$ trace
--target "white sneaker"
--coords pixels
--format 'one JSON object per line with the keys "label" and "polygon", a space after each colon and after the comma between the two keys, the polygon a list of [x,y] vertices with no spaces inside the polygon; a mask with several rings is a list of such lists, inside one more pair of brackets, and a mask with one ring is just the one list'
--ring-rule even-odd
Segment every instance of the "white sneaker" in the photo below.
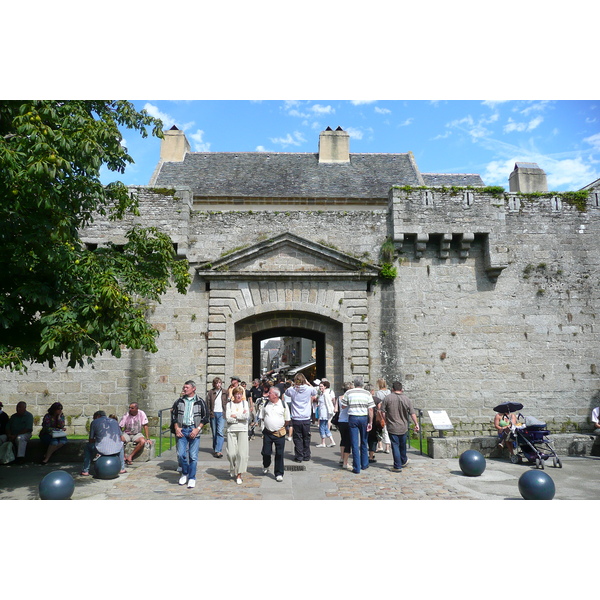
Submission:
{"label": "white sneaker", "polygon": [[283,476],[281,475],[277,475],[276,477],[276,481],[278,482],[282,482],[283,480]]}
{"label": "white sneaker", "polygon": [[292,441],[292,437],[286,437],[286,440],[290,442]]}
{"label": "white sneaker", "polygon": [[196,483],[195,479],[189,479],[187,487],[189,488],[187,489],[194,488]]}
{"label": "white sneaker", "polygon": [[268,474],[269,472],[269,468],[263,468],[263,474]]}
{"label": "white sneaker", "polygon": [[318,448],[324,448],[327,446],[324,444],[319,444],[315,446]]}
{"label": "white sneaker", "polygon": [[242,483],[242,479],[241,477],[237,477],[236,483],[239,485],[243,484]]}
{"label": "white sneaker", "polygon": [[179,480],[179,485],[184,485],[186,484],[188,479],[187,476],[188,475],[182,475]]}
{"label": "white sneaker", "polygon": [[334,443],[327,445],[328,448],[334,447],[337,445]]}

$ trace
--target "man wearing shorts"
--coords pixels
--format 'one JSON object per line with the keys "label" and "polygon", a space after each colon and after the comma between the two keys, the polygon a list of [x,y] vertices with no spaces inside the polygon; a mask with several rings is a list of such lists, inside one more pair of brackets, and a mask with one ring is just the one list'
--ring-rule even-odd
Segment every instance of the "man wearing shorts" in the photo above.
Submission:
{"label": "man wearing shorts", "polygon": [[129,404],[129,411],[122,418],[118,424],[123,432],[121,438],[124,443],[133,442],[135,445],[132,452],[124,457],[126,464],[131,465],[133,460],[134,456],[141,452],[149,438],[148,420],[146,414],[140,410],[137,403],[133,402]]}

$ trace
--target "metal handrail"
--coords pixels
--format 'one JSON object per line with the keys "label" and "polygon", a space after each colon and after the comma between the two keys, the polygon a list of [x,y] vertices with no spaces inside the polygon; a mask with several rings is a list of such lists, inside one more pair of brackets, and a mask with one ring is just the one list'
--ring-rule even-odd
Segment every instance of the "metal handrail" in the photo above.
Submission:
{"label": "metal handrail", "polygon": [[[423,430],[422,425],[423,409],[415,409],[418,415],[419,433],[419,449],[420,455],[423,455]],[[412,434],[413,429],[410,429],[410,422],[409,425],[409,433],[406,439],[407,449],[411,447],[410,445],[410,441]]]}
{"label": "metal handrail", "polygon": [[[159,421],[159,440],[157,456],[160,456],[162,452],[162,444],[163,430],[162,426],[163,422],[163,418],[162,413],[165,411],[171,411],[171,407],[167,407],[158,411]],[[169,451],[173,445],[173,433],[169,427]]]}

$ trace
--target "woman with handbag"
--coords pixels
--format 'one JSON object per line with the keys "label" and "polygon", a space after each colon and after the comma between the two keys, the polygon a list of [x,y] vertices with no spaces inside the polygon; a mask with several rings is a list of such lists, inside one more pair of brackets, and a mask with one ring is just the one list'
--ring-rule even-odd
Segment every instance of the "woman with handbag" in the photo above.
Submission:
{"label": "woman with handbag", "polygon": [[41,462],[42,466],[48,464],[49,459],[56,451],[64,446],[67,442],[65,423],[65,418],[63,412],[63,406],[58,401],[51,405],[42,421],[42,427],[39,434],[40,441],[47,446],[45,454]]}
{"label": "woman with handbag", "polygon": [[226,404],[227,440],[227,453],[230,465],[230,474],[232,478],[236,476],[236,484],[242,485],[242,473],[246,473],[249,455],[248,423],[250,418],[250,408],[246,398],[245,390],[240,386],[233,388],[231,400]]}

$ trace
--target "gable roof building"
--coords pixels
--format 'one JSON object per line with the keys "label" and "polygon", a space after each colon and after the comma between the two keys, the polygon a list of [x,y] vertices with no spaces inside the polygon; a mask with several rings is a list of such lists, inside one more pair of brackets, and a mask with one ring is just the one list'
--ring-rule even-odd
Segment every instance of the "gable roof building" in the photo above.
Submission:
{"label": "gable roof building", "polygon": [[[449,174],[421,173],[411,152],[392,154],[354,154],[349,152],[349,135],[340,129],[333,131],[329,129],[320,133],[319,153],[222,152],[190,152],[184,133],[174,127],[166,133],[161,159],[149,185],[158,186],[189,186],[196,201],[257,199],[261,198],[318,199],[353,201],[363,205],[378,201],[387,201],[389,191],[392,186],[484,186],[481,176],[474,174]],[[337,148],[339,138],[343,139],[343,149]]]}

